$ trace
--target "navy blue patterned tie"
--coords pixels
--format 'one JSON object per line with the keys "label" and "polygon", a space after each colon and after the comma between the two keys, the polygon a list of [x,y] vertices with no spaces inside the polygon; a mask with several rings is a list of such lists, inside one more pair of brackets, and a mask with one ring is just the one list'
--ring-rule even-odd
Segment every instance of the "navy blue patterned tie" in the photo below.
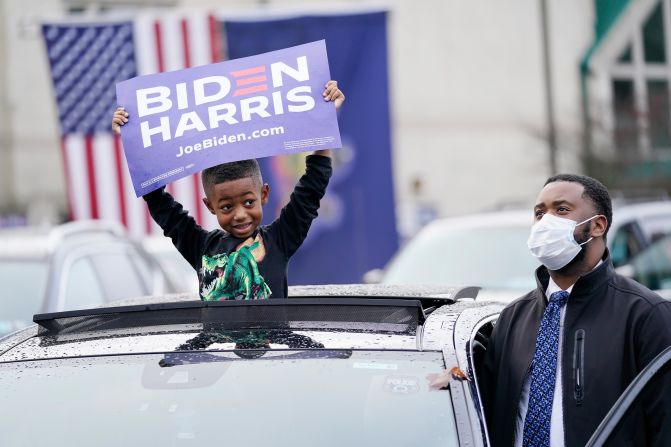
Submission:
{"label": "navy blue patterned tie", "polygon": [[565,291],[559,291],[551,294],[549,301],[540,324],[532,366],[529,399],[528,408],[524,423],[523,436],[523,447],[550,447],[550,424],[555,385],[559,340],[561,308],[567,301],[569,293]]}

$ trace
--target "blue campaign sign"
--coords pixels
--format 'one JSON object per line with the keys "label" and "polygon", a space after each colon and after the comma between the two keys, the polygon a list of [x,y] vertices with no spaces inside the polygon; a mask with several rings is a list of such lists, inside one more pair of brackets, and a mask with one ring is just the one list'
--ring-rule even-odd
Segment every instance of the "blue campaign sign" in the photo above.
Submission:
{"label": "blue campaign sign", "polygon": [[129,112],[129,121],[122,129],[123,145],[136,194],[143,195],[171,182],[217,164],[231,161],[312,150],[337,148],[341,147],[334,105],[323,101],[322,92],[330,77],[325,45],[323,40],[219,63],[162,73],[136,77],[117,84],[117,103]]}
{"label": "blue campaign sign", "polygon": [[[360,282],[363,274],[370,269],[383,267],[398,248],[392,176],[387,64],[386,12],[296,17],[278,20],[242,21],[224,21],[224,29],[230,58],[238,58],[317,40],[325,39],[332,78],[336,80],[347,97],[338,117],[343,148],[334,152],[334,174],[319,212],[319,218],[313,223],[308,238],[291,260],[288,278],[290,284],[315,284]],[[275,218],[305,167],[302,157],[284,156],[261,160],[265,179],[271,186],[271,199],[264,217],[268,223]]]}

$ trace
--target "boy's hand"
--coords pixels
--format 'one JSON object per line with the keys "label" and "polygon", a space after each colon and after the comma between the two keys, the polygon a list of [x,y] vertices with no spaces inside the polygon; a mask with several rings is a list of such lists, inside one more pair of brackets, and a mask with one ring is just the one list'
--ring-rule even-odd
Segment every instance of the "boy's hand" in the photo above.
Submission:
{"label": "boy's hand", "polygon": [[[342,91],[338,88],[337,81],[331,80],[326,84],[323,96],[325,101],[334,101],[336,110],[340,108],[345,99],[345,96]],[[315,150],[314,153],[316,155],[320,155],[330,157],[331,155],[331,149]]]}
{"label": "boy's hand", "polygon": [[128,122],[128,114],[123,107],[118,107],[115,111],[113,116],[112,123],[112,129],[113,133],[120,135],[120,127]]}
{"label": "boy's hand", "polygon": [[327,101],[334,101],[335,103],[336,111],[340,108],[345,99],[345,96],[342,91],[338,88],[337,81],[331,80],[326,84],[323,94],[324,99]]}

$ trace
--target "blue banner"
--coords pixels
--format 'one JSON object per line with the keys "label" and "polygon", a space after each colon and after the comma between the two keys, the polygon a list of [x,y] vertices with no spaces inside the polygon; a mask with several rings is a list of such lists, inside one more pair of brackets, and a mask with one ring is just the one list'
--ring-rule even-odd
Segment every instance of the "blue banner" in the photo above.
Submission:
{"label": "blue banner", "polygon": [[[398,248],[392,176],[387,64],[386,12],[364,14],[307,16],[276,20],[250,21],[225,21],[224,26],[229,58],[240,58],[318,40],[325,39],[332,78],[336,80],[347,97],[338,117],[343,148],[334,151],[334,174],[319,212],[319,217],[313,224],[307,240],[292,259],[288,278],[290,284],[359,283],[363,274],[370,269],[383,267]],[[271,200],[265,210],[264,220],[268,223],[274,219],[286,201],[305,165],[301,155],[261,159],[264,178],[271,186]]]}

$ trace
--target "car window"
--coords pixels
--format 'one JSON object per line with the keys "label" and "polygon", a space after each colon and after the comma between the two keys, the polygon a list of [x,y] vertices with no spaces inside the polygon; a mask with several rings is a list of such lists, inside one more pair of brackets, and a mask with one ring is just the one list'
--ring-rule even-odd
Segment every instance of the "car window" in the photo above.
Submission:
{"label": "car window", "polygon": [[661,215],[649,216],[638,221],[648,241],[653,242],[660,239],[666,235],[671,234],[671,213],[666,215]]}
{"label": "car window", "polygon": [[652,290],[667,289],[671,289],[671,237],[667,237],[656,242],[645,250],[632,260],[633,274],[634,279]]}
{"label": "car window", "polygon": [[529,251],[526,243],[529,236],[529,226],[510,226],[495,228],[462,228],[436,232],[421,233],[405,247],[390,265],[382,281],[386,284],[467,284],[497,289],[520,290],[528,290],[536,287],[533,273],[539,264]]}
{"label": "car window", "polygon": [[641,251],[642,247],[641,242],[637,234],[637,225],[632,223],[621,226],[614,235],[608,235],[613,238],[610,249],[611,259],[615,267],[625,264],[635,255]]}
{"label": "car window", "polygon": [[19,328],[31,321],[32,315],[39,312],[44,298],[48,274],[48,266],[46,262],[29,260],[14,260],[6,259],[0,261],[0,284],[2,284],[2,305],[0,309],[0,335]]}
{"label": "car window", "polygon": [[[9,445],[41,445],[49,432],[49,446],[91,445],[102,446],[133,445],[262,445],[285,446],[308,445],[330,446],[363,445],[396,446],[446,446],[459,445],[449,390],[429,391],[427,375],[441,371],[444,365],[441,352],[299,351],[267,352],[257,359],[243,359],[233,352],[183,353],[115,356],[0,364],[0,392],[4,406],[13,409],[0,419],[3,442]],[[76,430],[64,429],[76,421]],[[33,429],[36,420],[40,420],[40,430]]]}
{"label": "car window", "polygon": [[141,296],[149,294],[151,287],[151,277],[148,282],[143,282],[141,278],[141,274],[125,252],[117,253],[97,253],[91,256],[94,265],[107,296],[110,301]]}
{"label": "car window", "polygon": [[75,260],[67,271],[65,281],[65,285],[63,299],[63,309],[58,310],[71,310],[89,308],[101,305],[105,303],[105,297],[102,286],[89,257],[80,257]]}

